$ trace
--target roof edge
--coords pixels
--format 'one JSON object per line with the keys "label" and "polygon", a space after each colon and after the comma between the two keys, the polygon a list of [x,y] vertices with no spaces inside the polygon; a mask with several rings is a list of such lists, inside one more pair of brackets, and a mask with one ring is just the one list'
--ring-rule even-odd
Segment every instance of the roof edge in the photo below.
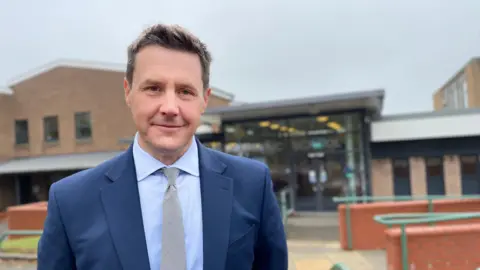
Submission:
{"label": "roof edge", "polygon": [[387,121],[405,120],[414,119],[422,119],[439,117],[458,116],[476,114],[480,114],[480,108],[468,108],[466,109],[457,109],[447,110],[447,109],[435,111],[424,111],[408,113],[394,114],[381,116],[381,117],[375,120],[376,122]]}
{"label": "roof edge", "polygon": [[465,69],[470,65],[476,61],[480,60],[480,56],[475,56],[473,57],[472,57],[464,64],[452,75],[436,90],[434,91],[432,96],[434,96],[440,92],[448,85],[454,81],[462,72],[465,72]]}
{"label": "roof edge", "polygon": [[0,95],[12,95],[13,93],[12,89],[10,87],[6,86],[0,86]]}
{"label": "roof edge", "polygon": [[[61,58],[30,70],[8,81],[7,86],[0,88],[0,93],[2,93],[2,90],[11,94],[14,92],[12,86],[51,70],[58,67],[82,68],[87,69],[100,70],[107,71],[120,72],[124,73],[126,69],[126,64],[118,63],[113,63],[94,61]],[[235,98],[234,94],[228,92],[212,86],[212,95],[231,101]]]}
{"label": "roof edge", "polygon": [[212,108],[207,109],[206,114],[216,114],[228,112],[247,110],[255,109],[263,107],[278,107],[296,105],[307,105],[319,102],[341,101],[346,100],[354,99],[371,98],[375,98],[379,100],[378,109],[379,115],[383,109],[383,106],[385,94],[385,90],[380,88],[371,90],[356,91],[350,92],[344,92],[326,95],[316,96],[310,96],[290,99],[272,100],[251,103],[237,104],[229,106],[225,106]]}

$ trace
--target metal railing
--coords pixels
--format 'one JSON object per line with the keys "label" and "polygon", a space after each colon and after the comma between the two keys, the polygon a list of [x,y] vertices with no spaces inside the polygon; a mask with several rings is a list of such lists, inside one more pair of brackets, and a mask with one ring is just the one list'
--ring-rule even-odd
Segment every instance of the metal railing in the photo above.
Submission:
{"label": "metal railing", "polygon": [[293,213],[295,208],[294,199],[294,189],[291,187],[286,187],[278,192],[277,195],[277,199],[279,203],[282,215],[283,223],[286,224],[288,219],[288,216],[292,214]]}
{"label": "metal railing", "polygon": [[351,213],[351,209],[349,205],[359,203],[384,202],[389,201],[428,201],[428,213],[434,213],[434,205],[433,201],[437,200],[468,199],[480,199],[480,195],[448,195],[444,196],[440,195],[426,195],[424,196],[357,196],[335,197],[333,199],[334,202],[339,203],[344,203],[346,208],[345,219],[347,234],[347,246],[349,250],[353,249],[352,234]]}
{"label": "metal railing", "polygon": [[386,225],[391,228],[394,225],[399,225],[401,229],[400,244],[401,242],[401,252],[402,270],[409,270],[408,241],[406,231],[406,226],[413,224],[434,224],[438,222],[443,222],[448,221],[469,219],[480,218],[480,212],[448,213],[412,213],[390,214],[378,215],[374,217],[375,221],[381,224]]}
{"label": "metal railing", "polygon": [[43,232],[42,230],[7,230],[0,234],[0,247],[4,241],[10,236],[41,236]]}

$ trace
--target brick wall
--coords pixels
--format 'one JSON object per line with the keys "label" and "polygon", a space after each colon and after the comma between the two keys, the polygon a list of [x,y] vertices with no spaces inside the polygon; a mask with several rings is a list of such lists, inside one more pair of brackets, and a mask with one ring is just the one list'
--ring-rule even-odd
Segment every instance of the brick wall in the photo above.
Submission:
{"label": "brick wall", "polygon": [[3,94],[0,94],[0,162],[7,160],[13,155],[13,145],[14,141],[13,139],[12,124],[13,118],[11,114],[12,110],[11,106],[12,104],[12,96]]}
{"label": "brick wall", "polygon": [[440,110],[441,110],[444,108],[443,103],[444,90],[442,89],[438,89],[433,95],[433,108],[435,111]]}
{"label": "brick wall", "polygon": [[455,155],[444,156],[444,173],[445,189],[446,195],[461,195],[462,193],[461,173],[460,160],[459,156]]}
{"label": "brick wall", "polygon": [[468,65],[465,70],[465,74],[467,81],[468,94],[469,102],[469,106],[472,108],[476,108],[480,107],[480,59],[475,59],[477,60],[470,62],[472,63]]}
{"label": "brick wall", "polygon": [[[408,260],[409,269],[422,270],[472,270],[480,267],[479,245],[480,241],[480,224],[475,224],[444,225],[415,227],[408,227],[406,231],[407,234]],[[400,228],[393,228],[386,231],[387,244],[386,249],[388,270],[402,270],[401,243],[400,239],[401,233]]]}
{"label": "brick wall", "polygon": [[[125,103],[123,87],[123,72],[107,71],[66,67],[58,67],[13,86],[15,94],[8,96],[0,94],[0,160],[14,157],[65,154],[88,152],[124,150],[126,146],[119,143],[119,140],[133,137],[136,129],[129,110]],[[76,141],[75,136],[75,125],[74,116],[75,112],[91,112],[92,136],[91,140]],[[44,143],[43,118],[46,116],[58,116],[59,134],[59,143]],[[15,146],[14,119],[27,119],[29,131],[29,145]],[[209,101],[208,107],[228,106],[229,100],[212,95]]]}
{"label": "brick wall", "polygon": [[39,202],[35,203],[27,204],[22,205],[9,207],[7,210],[8,226],[9,230],[42,230],[44,226],[45,219],[47,214],[47,202]]}
{"label": "brick wall", "polygon": [[410,170],[411,192],[413,196],[418,195],[416,196],[426,195],[427,193],[426,172],[425,159],[422,157],[410,157],[409,160]]}
{"label": "brick wall", "polygon": [[[368,250],[385,248],[386,244],[386,238],[384,233],[386,226],[378,223],[373,219],[375,215],[401,213],[428,213],[428,201],[402,201],[400,202],[385,202],[352,204],[350,207],[353,245],[353,249]],[[464,200],[438,200],[434,201],[433,207],[434,212],[475,212],[480,211],[480,199],[468,199]],[[347,249],[347,245],[346,206],[342,204],[338,207],[339,217],[339,228],[340,240],[342,248]],[[470,220],[464,220],[448,222],[448,224],[462,224],[467,223],[480,222],[480,219],[474,221]]]}
{"label": "brick wall", "polygon": [[389,159],[375,159],[371,161],[372,193],[373,196],[393,196],[393,172],[392,161]]}

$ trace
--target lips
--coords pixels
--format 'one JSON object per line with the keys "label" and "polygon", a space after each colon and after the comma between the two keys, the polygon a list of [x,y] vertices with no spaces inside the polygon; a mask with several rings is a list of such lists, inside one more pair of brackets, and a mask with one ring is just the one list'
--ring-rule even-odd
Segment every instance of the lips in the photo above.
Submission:
{"label": "lips", "polygon": [[155,124],[151,125],[156,129],[160,131],[167,132],[175,132],[179,130],[179,129],[183,127],[184,126],[178,125],[164,125],[160,124],[160,125]]}
{"label": "lips", "polygon": [[154,125],[157,126],[165,128],[179,128],[183,126],[171,125]]}

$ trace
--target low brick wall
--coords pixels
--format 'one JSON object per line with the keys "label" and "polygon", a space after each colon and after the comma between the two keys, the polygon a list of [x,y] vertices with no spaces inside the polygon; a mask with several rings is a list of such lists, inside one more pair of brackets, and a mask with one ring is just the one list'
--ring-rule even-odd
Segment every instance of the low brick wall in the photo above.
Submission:
{"label": "low brick wall", "polygon": [[[44,222],[46,217],[47,211],[47,202],[39,202],[35,203],[27,204],[22,205],[9,207],[7,210],[8,224],[8,228],[11,230],[42,230],[44,226]],[[11,237],[14,238],[14,236]]]}
{"label": "low brick wall", "polygon": [[[480,224],[475,223],[471,224],[439,225],[433,226],[407,227],[406,231],[407,235],[408,261],[409,269],[422,270],[471,270],[480,267],[479,245],[480,241]],[[388,270],[402,270],[401,236],[401,232],[399,228],[387,229],[385,233],[387,242],[386,249]],[[468,220],[463,221],[468,223]]]}
{"label": "low brick wall", "polygon": [[[384,233],[386,226],[378,223],[373,220],[374,216],[383,214],[404,213],[424,213],[428,212],[428,201],[401,201],[397,202],[380,202],[360,204],[350,204],[351,214],[352,242],[352,246],[354,250],[365,250],[384,249],[386,246],[386,238]],[[434,200],[434,212],[469,212],[480,211],[480,199],[467,199],[463,200]],[[339,218],[339,232],[341,247],[344,249],[348,249],[346,217],[346,206],[342,204],[338,206]],[[463,220],[445,223],[448,224],[463,224],[468,221]],[[480,222],[480,220],[473,221],[471,220],[467,222]]]}
{"label": "low brick wall", "polygon": [[0,222],[4,221],[7,217],[7,213],[5,212],[0,212]]}

